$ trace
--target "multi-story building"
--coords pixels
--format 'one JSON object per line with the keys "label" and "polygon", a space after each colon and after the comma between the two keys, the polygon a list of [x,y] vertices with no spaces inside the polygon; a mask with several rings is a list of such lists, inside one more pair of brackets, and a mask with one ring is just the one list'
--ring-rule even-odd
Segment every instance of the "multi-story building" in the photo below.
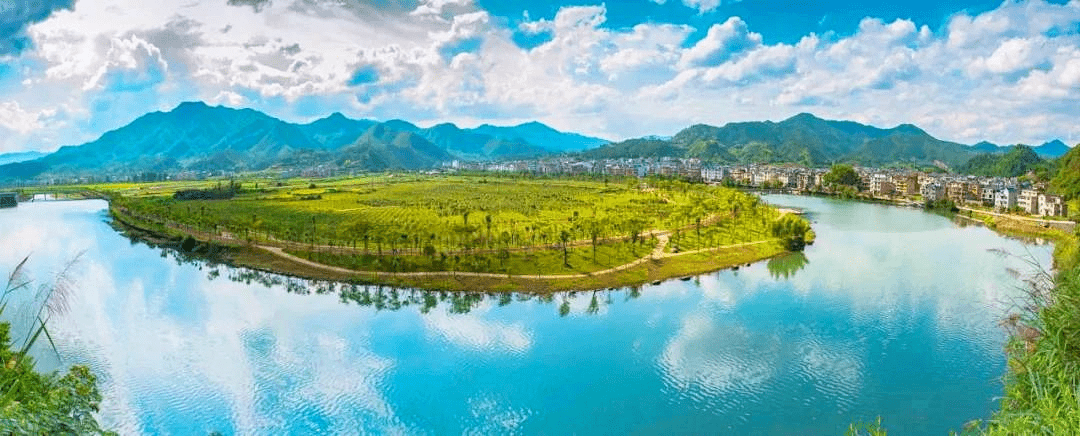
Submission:
{"label": "multi-story building", "polygon": [[952,181],[947,184],[946,191],[946,196],[955,203],[962,203],[967,192],[967,187],[965,183],[961,181]]}
{"label": "multi-story building", "polygon": [[870,177],[869,191],[875,195],[891,195],[895,193],[896,187],[887,175],[883,174],[875,174]]}
{"label": "multi-story building", "polygon": [[719,182],[723,180],[726,175],[726,171],[722,168],[717,167],[715,168],[703,168],[701,171],[701,177],[703,181],[710,182]]}
{"label": "multi-story building", "polygon": [[1039,207],[1039,197],[1040,193],[1036,190],[1032,189],[1024,189],[1019,194],[1017,202],[1017,206],[1022,210],[1030,214],[1038,214],[1040,210]]}
{"label": "multi-story building", "polygon": [[995,195],[994,208],[1000,210],[1009,210],[1017,206],[1017,193],[1015,189],[1007,188],[997,191]]}
{"label": "multi-story building", "polygon": [[974,200],[981,200],[983,197],[983,186],[975,180],[966,184],[968,190],[966,198]]}
{"label": "multi-story building", "polygon": [[935,183],[929,183],[921,185],[920,189],[920,193],[925,201],[930,202],[934,202],[946,198],[945,188],[941,184]]}
{"label": "multi-story building", "polygon": [[919,183],[917,174],[903,174],[899,175],[896,175],[891,178],[896,188],[897,193],[901,195],[915,195],[919,193]]}
{"label": "multi-story building", "polygon": [[996,195],[998,191],[988,187],[982,189],[982,194],[981,198],[984,206],[995,206],[995,201]]}
{"label": "multi-story building", "polygon": [[1044,194],[1040,194],[1038,198],[1039,208],[1038,215],[1049,216],[1067,216],[1068,212],[1067,204],[1062,197],[1053,195]]}

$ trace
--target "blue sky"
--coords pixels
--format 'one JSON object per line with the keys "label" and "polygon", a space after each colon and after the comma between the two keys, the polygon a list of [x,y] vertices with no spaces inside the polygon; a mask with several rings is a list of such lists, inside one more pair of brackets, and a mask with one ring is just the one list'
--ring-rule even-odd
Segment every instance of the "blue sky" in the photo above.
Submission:
{"label": "blue sky", "polygon": [[938,137],[959,142],[1041,143],[1058,137],[1074,145],[1080,138],[1080,1],[916,1],[887,3],[867,1],[724,0],[524,1],[478,0],[0,0],[0,152],[50,149],[91,140],[150,111],[171,109],[183,101],[197,100],[234,107],[250,107],[290,121],[307,122],[338,111],[355,118],[406,119],[419,123],[508,124],[537,120],[561,129],[614,139],[671,134],[691,124],[783,119],[801,112],[889,127],[912,122]]}

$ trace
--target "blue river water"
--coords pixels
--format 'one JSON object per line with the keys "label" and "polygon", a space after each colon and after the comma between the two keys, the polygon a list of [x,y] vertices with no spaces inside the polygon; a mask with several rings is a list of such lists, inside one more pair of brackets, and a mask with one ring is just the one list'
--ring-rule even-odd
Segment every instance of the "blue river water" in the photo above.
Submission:
{"label": "blue river water", "polygon": [[943,434],[994,412],[1005,368],[1003,318],[1017,301],[1021,276],[1031,272],[1031,261],[1049,267],[1051,246],[1004,238],[978,226],[963,227],[944,217],[916,210],[807,197],[772,195],[767,202],[805,209],[819,238],[805,252],[730,270],[633,289],[551,295],[458,295],[315,283],[181,259],[174,253],[131,241],[111,228],[103,201],[26,203],[0,212],[0,236],[9,247],[0,254],[0,271],[9,271],[27,255],[30,275],[42,285],[77,255],[68,310],[50,321],[59,356],[44,348],[36,351],[42,367],[86,364],[97,374],[104,397],[99,421],[122,434],[604,434],[837,435],[853,422],[881,417],[891,435]]}

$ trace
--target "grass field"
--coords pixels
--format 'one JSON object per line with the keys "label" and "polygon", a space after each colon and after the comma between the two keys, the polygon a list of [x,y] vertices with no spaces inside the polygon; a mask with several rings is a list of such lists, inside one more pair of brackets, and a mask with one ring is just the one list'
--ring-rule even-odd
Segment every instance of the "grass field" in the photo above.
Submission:
{"label": "grass field", "polygon": [[[631,179],[615,182],[504,177],[426,175],[410,174],[319,180],[256,180],[103,185],[80,188],[109,195],[114,215],[141,228],[175,237],[185,236],[233,247],[276,247],[280,255],[355,271],[401,273],[446,271],[538,276],[594,273],[634,262],[657,253],[664,255],[776,239],[774,224],[781,214],[749,194],[730,189],[675,181]],[[193,190],[198,194],[229,192],[223,199],[191,199]],[[667,263],[684,263],[696,258],[687,256]]]}

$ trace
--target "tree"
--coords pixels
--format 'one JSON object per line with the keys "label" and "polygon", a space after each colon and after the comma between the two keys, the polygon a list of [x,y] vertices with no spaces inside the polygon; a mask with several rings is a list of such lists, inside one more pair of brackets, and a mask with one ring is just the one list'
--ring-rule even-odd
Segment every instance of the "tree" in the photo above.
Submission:
{"label": "tree", "polygon": [[490,248],[491,231],[492,221],[492,217],[490,214],[486,214],[488,215],[485,215],[485,219],[487,230],[487,244]]}
{"label": "tree", "polygon": [[570,232],[564,229],[565,230],[561,230],[559,235],[562,246],[564,257],[564,266],[569,268],[570,266],[568,262],[568,243],[571,237]]}
{"label": "tree", "polygon": [[860,179],[857,173],[851,165],[843,164],[835,164],[823,177],[823,182],[828,186],[840,185],[857,188],[859,184]]}
{"label": "tree", "polygon": [[809,223],[805,220],[795,215],[790,214],[786,214],[773,222],[771,228],[771,232],[773,236],[779,238],[787,249],[791,251],[801,251],[806,245],[808,238],[808,234],[811,230]]}

